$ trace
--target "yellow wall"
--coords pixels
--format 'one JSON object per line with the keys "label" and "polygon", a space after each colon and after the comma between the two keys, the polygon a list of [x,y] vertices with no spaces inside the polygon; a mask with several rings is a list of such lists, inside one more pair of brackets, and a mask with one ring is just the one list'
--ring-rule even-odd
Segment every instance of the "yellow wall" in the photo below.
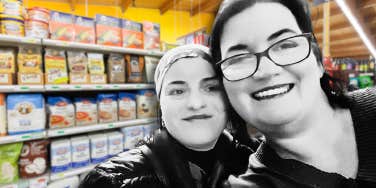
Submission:
{"label": "yellow wall", "polygon": [[70,6],[68,3],[60,2],[42,1],[24,0],[24,5],[29,8],[35,6],[44,7],[53,10],[69,13],[76,15],[82,16],[93,17],[97,14],[102,14],[115,17],[128,19],[140,22],[145,21],[150,21],[155,22],[160,24],[161,30],[161,40],[165,42],[171,43],[175,43],[177,38],[202,28],[206,27],[208,32],[210,31],[214,16],[213,14],[204,13],[198,14],[192,17],[190,15],[188,12],[178,11],[167,11],[165,14],[161,15],[158,9],[153,9],[135,8],[129,7],[123,14],[119,6],[108,6],[90,5],[86,6],[83,4],[79,4],[75,6],[75,11],[72,11]]}

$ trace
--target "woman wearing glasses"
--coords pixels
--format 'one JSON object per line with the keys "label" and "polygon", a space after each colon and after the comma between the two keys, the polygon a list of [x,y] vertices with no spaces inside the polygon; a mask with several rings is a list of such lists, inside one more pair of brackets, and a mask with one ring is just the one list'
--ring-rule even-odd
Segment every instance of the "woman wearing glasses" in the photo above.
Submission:
{"label": "woman wearing glasses", "polygon": [[251,150],[241,145],[223,130],[229,121],[227,115],[229,106],[224,97],[224,91],[213,68],[210,63],[212,60],[207,47],[196,45],[187,45],[170,50],[161,59],[156,69],[155,78],[156,89],[160,104],[162,115],[162,128],[155,133],[153,139],[141,147],[122,153],[106,162],[97,166],[94,170],[89,173],[81,184],[81,188],[103,187],[142,188],[196,188],[207,187],[213,188],[221,186],[230,174],[240,174],[245,172]]}
{"label": "woman wearing glasses", "polygon": [[230,102],[238,114],[248,123],[252,125],[265,135],[265,140],[250,158],[250,166],[248,172],[237,179],[229,179],[234,187],[326,187],[330,188],[339,187],[357,187],[376,186],[376,89],[368,89],[346,94],[342,93],[336,81],[332,80],[323,68],[320,51],[313,35],[308,4],[305,0],[225,0],[222,4],[215,21],[212,36],[212,52],[218,73],[223,77],[223,83]]}

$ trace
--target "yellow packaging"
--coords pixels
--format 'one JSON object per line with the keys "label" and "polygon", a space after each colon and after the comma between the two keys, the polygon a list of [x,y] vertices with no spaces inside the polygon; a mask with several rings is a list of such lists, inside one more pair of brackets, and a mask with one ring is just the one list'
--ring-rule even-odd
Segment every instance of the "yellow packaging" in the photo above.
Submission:
{"label": "yellow packaging", "polygon": [[21,46],[19,49],[18,58],[18,63],[17,61],[18,67],[18,72],[25,73],[42,73],[42,61],[41,48],[39,47],[25,47]]}
{"label": "yellow packaging", "polygon": [[11,85],[13,84],[15,79],[14,78],[14,74],[10,73],[0,73],[0,85]]}
{"label": "yellow packaging", "polygon": [[76,73],[70,73],[69,78],[70,76],[69,81],[70,79],[70,84],[88,84],[89,82],[89,78],[88,74]]}
{"label": "yellow packaging", "polygon": [[67,84],[68,82],[68,77],[67,70],[66,59],[64,51],[48,49],[46,49],[45,58],[45,68],[46,80],[45,80],[47,84]]}
{"label": "yellow packaging", "polygon": [[6,123],[7,125],[6,118],[6,111],[5,98],[5,94],[1,94],[0,92],[0,136],[5,136],[6,134]]}
{"label": "yellow packaging", "polygon": [[23,18],[19,16],[15,16],[2,14],[1,16],[0,14],[0,32],[1,34],[17,36],[24,36],[24,22]]}
{"label": "yellow packaging", "polygon": [[44,84],[44,80],[43,73],[21,73],[19,72],[17,76],[17,80],[19,85],[42,85]]}
{"label": "yellow packaging", "polygon": [[15,53],[13,49],[0,49],[0,73],[15,73]]}
{"label": "yellow packaging", "polygon": [[89,73],[94,74],[104,74],[105,71],[104,64],[103,54],[95,53],[89,53],[87,54],[88,58]]}
{"label": "yellow packaging", "polygon": [[90,74],[90,83],[93,84],[106,84],[107,82],[107,78],[106,74]]}

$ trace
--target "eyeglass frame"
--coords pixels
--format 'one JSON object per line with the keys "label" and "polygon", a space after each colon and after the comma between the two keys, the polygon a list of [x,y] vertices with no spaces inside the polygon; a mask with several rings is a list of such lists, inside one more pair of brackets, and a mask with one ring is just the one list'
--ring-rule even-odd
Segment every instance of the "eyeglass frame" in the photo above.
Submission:
{"label": "eyeglass frame", "polygon": [[[261,52],[255,53],[248,52],[235,55],[228,57],[216,63],[215,65],[219,67],[221,71],[223,76],[226,80],[231,82],[238,81],[249,78],[250,77],[254,75],[257,71],[259,67],[260,63],[261,57],[266,57],[276,65],[282,67],[297,64],[303,61],[308,58],[311,53],[312,47],[312,41],[314,37],[312,33],[303,33],[298,35],[297,35],[286,38],[278,41],[269,46],[267,49]],[[309,46],[309,50],[306,57],[299,61],[294,63],[284,65],[280,65],[270,58],[269,51],[269,50],[277,44],[281,42],[292,38],[299,37],[301,36],[303,36],[307,39]],[[248,55],[246,54],[254,55],[256,56],[257,62],[256,66],[255,71],[248,76],[245,77],[240,79],[235,80],[231,80],[226,77],[223,73],[223,71],[221,67],[220,68],[221,64],[230,59],[245,55]]]}

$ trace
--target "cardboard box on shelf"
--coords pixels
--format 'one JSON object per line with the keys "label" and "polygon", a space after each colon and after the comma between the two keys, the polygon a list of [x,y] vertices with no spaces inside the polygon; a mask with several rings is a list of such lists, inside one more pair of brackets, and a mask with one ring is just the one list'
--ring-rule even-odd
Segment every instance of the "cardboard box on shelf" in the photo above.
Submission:
{"label": "cardboard box on shelf", "polygon": [[19,72],[17,76],[17,80],[19,85],[43,85],[44,83],[44,77],[43,73],[21,73]]}
{"label": "cardboard box on shelf", "polygon": [[50,13],[51,17],[49,24],[50,35],[51,39],[67,41],[74,41],[75,39],[75,29],[73,23],[74,19],[74,15],[69,14],[55,11],[51,11]]}
{"label": "cardboard box on shelf", "polygon": [[92,84],[106,84],[107,82],[107,75],[105,74],[90,74],[89,78],[90,76],[89,83]]}
{"label": "cardboard box on shelf", "polygon": [[75,32],[75,41],[78,42],[86,43],[95,44],[95,24],[94,19],[86,17],[78,16],[77,17],[76,15],[74,24]]}
{"label": "cardboard box on shelf", "polygon": [[142,24],[140,23],[128,20],[122,20],[122,35],[123,47],[130,48],[144,49],[144,44],[142,28]]}
{"label": "cardboard box on shelf", "polygon": [[14,74],[10,73],[0,73],[0,85],[13,85],[15,82],[15,78]]}
{"label": "cardboard box on shelf", "polygon": [[70,73],[69,77],[70,83],[71,84],[88,84],[89,82],[89,76],[88,74],[76,73]]}
{"label": "cardboard box on shelf", "polygon": [[115,46],[122,46],[121,33],[121,23],[120,19],[113,17],[97,14],[95,19],[96,23],[96,40],[97,44]]}
{"label": "cardboard box on shelf", "polygon": [[6,135],[7,126],[6,115],[6,103],[5,94],[0,93],[0,137]]}

